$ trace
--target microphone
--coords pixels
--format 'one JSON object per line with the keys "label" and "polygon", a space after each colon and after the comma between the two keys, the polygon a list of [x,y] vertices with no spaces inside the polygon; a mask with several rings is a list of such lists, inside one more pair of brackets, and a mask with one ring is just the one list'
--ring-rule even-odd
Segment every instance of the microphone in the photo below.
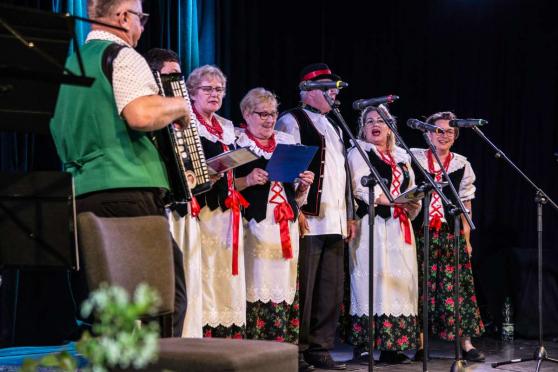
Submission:
{"label": "microphone", "polygon": [[318,89],[323,90],[336,89],[340,89],[348,87],[348,83],[338,80],[340,81],[302,81],[299,85],[299,89],[303,91],[309,91]]}
{"label": "microphone", "polygon": [[381,104],[391,103],[400,98],[398,97],[400,96],[392,95],[387,95],[389,96],[384,96],[375,98],[365,99],[360,99],[353,102],[353,109],[358,110],[362,110],[370,106],[377,106]]}
{"label": "microphone", "polygon": [[414,129],[417,129],[423,132],[427,132],[425,131],[441,134],[445,133],[445,130],[436,126],[431,124],[425,123],[416,119],[415,119],[410,118],[407,122],[407,126]]}
{"label": "microphone", "polygon": [[482,126],[488,124],[488,121],[487,121],[483,119],[454,119],[449,121],[449,125],[452,127],[463,128],[469,128],[473,127]]}

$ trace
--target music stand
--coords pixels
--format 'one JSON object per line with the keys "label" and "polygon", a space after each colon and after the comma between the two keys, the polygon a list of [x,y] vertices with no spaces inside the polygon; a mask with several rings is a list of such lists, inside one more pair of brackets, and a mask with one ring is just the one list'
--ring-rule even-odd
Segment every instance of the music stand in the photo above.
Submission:
{"label": "music stand", "polygon": [[75,207],[73,181],[70,173],[64,172],[34,172],[26,173],[0,173],[0,237],[0,266],[24,268],[28,267],[79,269],[79,261],[77,253],[77,235],[75,227]]}
{"label": "music stand", "polygon": [[[94,79],[86,77],[74,32],[75,17],[43,11],[0,4],[0,48],[7,52],[0,54],[0,130],[48,134],[50,120],[53,115],[60,84],[69,84],[85,86],[91,86]],[[80,75],[64,67],[71,39],[73,40],[80,67]]]}

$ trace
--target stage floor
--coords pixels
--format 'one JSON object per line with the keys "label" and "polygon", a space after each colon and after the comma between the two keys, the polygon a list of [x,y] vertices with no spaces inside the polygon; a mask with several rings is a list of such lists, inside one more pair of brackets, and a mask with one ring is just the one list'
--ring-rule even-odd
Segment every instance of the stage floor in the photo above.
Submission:
{"label": "stage floor", "polygon": [[[495,372],[502,371],[524,372],[536,370],[536,362],[527,362],[510,364],[492,368],[490,363],[505,361],[514,358],[531,358],[538,345],[538,340],[528,340],[516,339],[513,343],[503,344],[498,340],[488,337],[473,340],[474,345],[486,355],[486,361],[482,363],[468,363],[467,370],[472,372],[489,371]],[[430,352],[432,358],[428,363],[428,371],[433,372],[449,372],[454,359],[454,344],[434,339],[430,341],[431,345]],[[362,365],[357,362],[352,361],[352,346],[344,344],[337,346],[333,353],[334,360],[347,361],[347,371],[368,371],[368,365]],[[376,363],[373,370],[395,372],[415,372],[422,371],[422,362],[413,362],[412,364],[402,365],[391,365]],[[544,340],[544,345],[547,351],[548,357],[558,359],[558,342]],[[547,361],[544,361],[540,370],[544,372],[558,372],[558,364]],[[379,359],[379,353],[375,351],[375,360]],[[406,353],[412,358],[414,351]],[[320,368],[314,371],[322,371]]]}

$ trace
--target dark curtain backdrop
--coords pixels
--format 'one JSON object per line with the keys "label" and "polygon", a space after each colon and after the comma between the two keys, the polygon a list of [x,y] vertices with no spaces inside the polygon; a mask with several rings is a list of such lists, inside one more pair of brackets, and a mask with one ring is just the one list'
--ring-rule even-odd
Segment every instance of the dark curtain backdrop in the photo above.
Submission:
{"label": "dark curtain backdrop", "polygon": [[[404,126],[409,117],[422,119],[434,112],[451,109],[460,117],[484,118],[490,122],[482,131],[495,143],[554,200],[558,200],[557,184],[558,164],[553,154],[558,150],[557,102],[558,94],[558,25],[553,1],[487,0],[480,1],[450,0],[407,1],[401,0],[365,2],[349,1],[266,1],[220,1],[219,24],[223,29],[217,41],[218,62],[228,76],[230,87],[223,112],[237,123],[240,119],[238,102],[251,87],[262,86],[272,90],[280,96],[282,110],[291,107],[299,101],[296,89],[300,69],[306,64],[323,61],[351,85],[339,95],[344,117],[354,127],[357,114],[350,109],[352,100],[397,93],[402,99],[391,105],[392,113],[400,118],[399,129],[410,146],[423,147],[422,135]],[[536,336],[536,208],[533,190],[502,160],[497,160],[488,146],[471,130],[463,130],[453,149],[469,158],[477,176],[477,191],[472,213],[478,230],[473,233],[474,265],[479,298],[485,320],[499,319],[504,295],[511,295],[516,309],[516,329],[523,335]],[[549,334],[558,332],[558,295],[557,274],[558,212],[547,206],[544,210],[544,240],[545,330]]]}
{"label": "dark curtain backdrop", "polygon": [[[297,104],[298,71],[306,64],[324,60],[351,85],[340,94],[343,116],[354,127],[356,115],[350,108],[352,100],[394,93],[402,97],[391,106],[392,113],[399,117],[401,133],[411,146],[423,147],[421,136],[403,125],[409,117],[422,118],[439,110],[452,110],[462,117],[482,117],[491,123],[482,130],[555,200],[558,166],[553,153],[558,150],[558,134],[556,105],[558,96],[558,38],[553,1],[488,0],[478,1],[465,0],[375,1],[365,3],[353,1],[309,1],[204,0],[199,2],[194,21],[194,10],[181,8],[190,17],[186,24],[194,25],[197,20],[199,64],[216,62],[227,75],[229,88],[222,114],[240,123],[239,101],[250,88],[261,86],[276,91],[285,109]],[[536,211],[533,191],[471,131],[464,130],[453,149],[469,158],[477,175],[477,196],[473,205],[474,220],[478,229],[473,234],[475,277],[485,320],[499,319],[503,297],[510,294],[515,306],[517,331],[526,336],[536,336]],[[0,167],[2,171],[60,169],[50,138],[42,136],[0,134]],[[152,15],[138,49],[143,52],[152,47],[170,47],[184,54],[192,49],[180,41],[185,23],[179,26],[176,16],[182,1],[145,1],[143,8]],[[558,294],[557,273],[558,213],[547,206],[544,210],[544,285],[545,333],[558,335]],[[62,2],[43,0],[0,0],[9,3],[51,10]],[[42,323],[32,322],[23,331],[34,334],[54,316],[52,308],[41,308]],[[64,326],[57,323],[57,331],[41,343],[54,343],[67,336]],[[4,303],[0,308],[3,340],[8,312]],[[197,62],[189,57],[183,68],[187,73]],[[39,298],[42,292],[36,288],[26,295]],[[30,338],[18,340],[22,343],[38,340]],[[62,277],[59,291],[65,291]]]}
{"label": "dark curtain backdrop", "polygon": [[[0,346],[44,344],[56,344],[76,337],[76,323],[73,316],[74,305],[68,285],[68,272],[64,271],[28,270],[18,270],[7,269],[0,271],[2,281],[0,285]],[[181,59],[183,71],[187,73],[201,64],[215,63],[215,0],[159,0],[144,2],[144,12],[152,14],[137,50],[142,53],[153,47],[171,48],[177,52]],[[0,131],[0,172],[25,171],[60,170],[61,166],[51,136],[26,133],[7,133]],[[55,12],[67,12],[77,15],[86,16],[86,0],[0,0],[4,3]],[[83,42],[89,29],[88,23],[76,22],[76,32],[79,42]]]}

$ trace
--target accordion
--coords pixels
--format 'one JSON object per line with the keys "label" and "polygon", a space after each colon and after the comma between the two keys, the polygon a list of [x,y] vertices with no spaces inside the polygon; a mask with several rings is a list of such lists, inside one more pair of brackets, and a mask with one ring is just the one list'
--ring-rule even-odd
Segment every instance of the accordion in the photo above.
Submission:
{"label": "accordion", "polygon": [[165,164],[170,184],[172,202],[181,203],[191,200],[193,196],[208,191],[211,187],[208,169],[199,134],[195,116],[192,110],[183,75],[179,74],[161,74],[155,71],[155,79],[163,96],[178,97],[183,97],[187,103],[190,114],[190,123],[185,129],[173,123],[154,133],[154,141]]}

